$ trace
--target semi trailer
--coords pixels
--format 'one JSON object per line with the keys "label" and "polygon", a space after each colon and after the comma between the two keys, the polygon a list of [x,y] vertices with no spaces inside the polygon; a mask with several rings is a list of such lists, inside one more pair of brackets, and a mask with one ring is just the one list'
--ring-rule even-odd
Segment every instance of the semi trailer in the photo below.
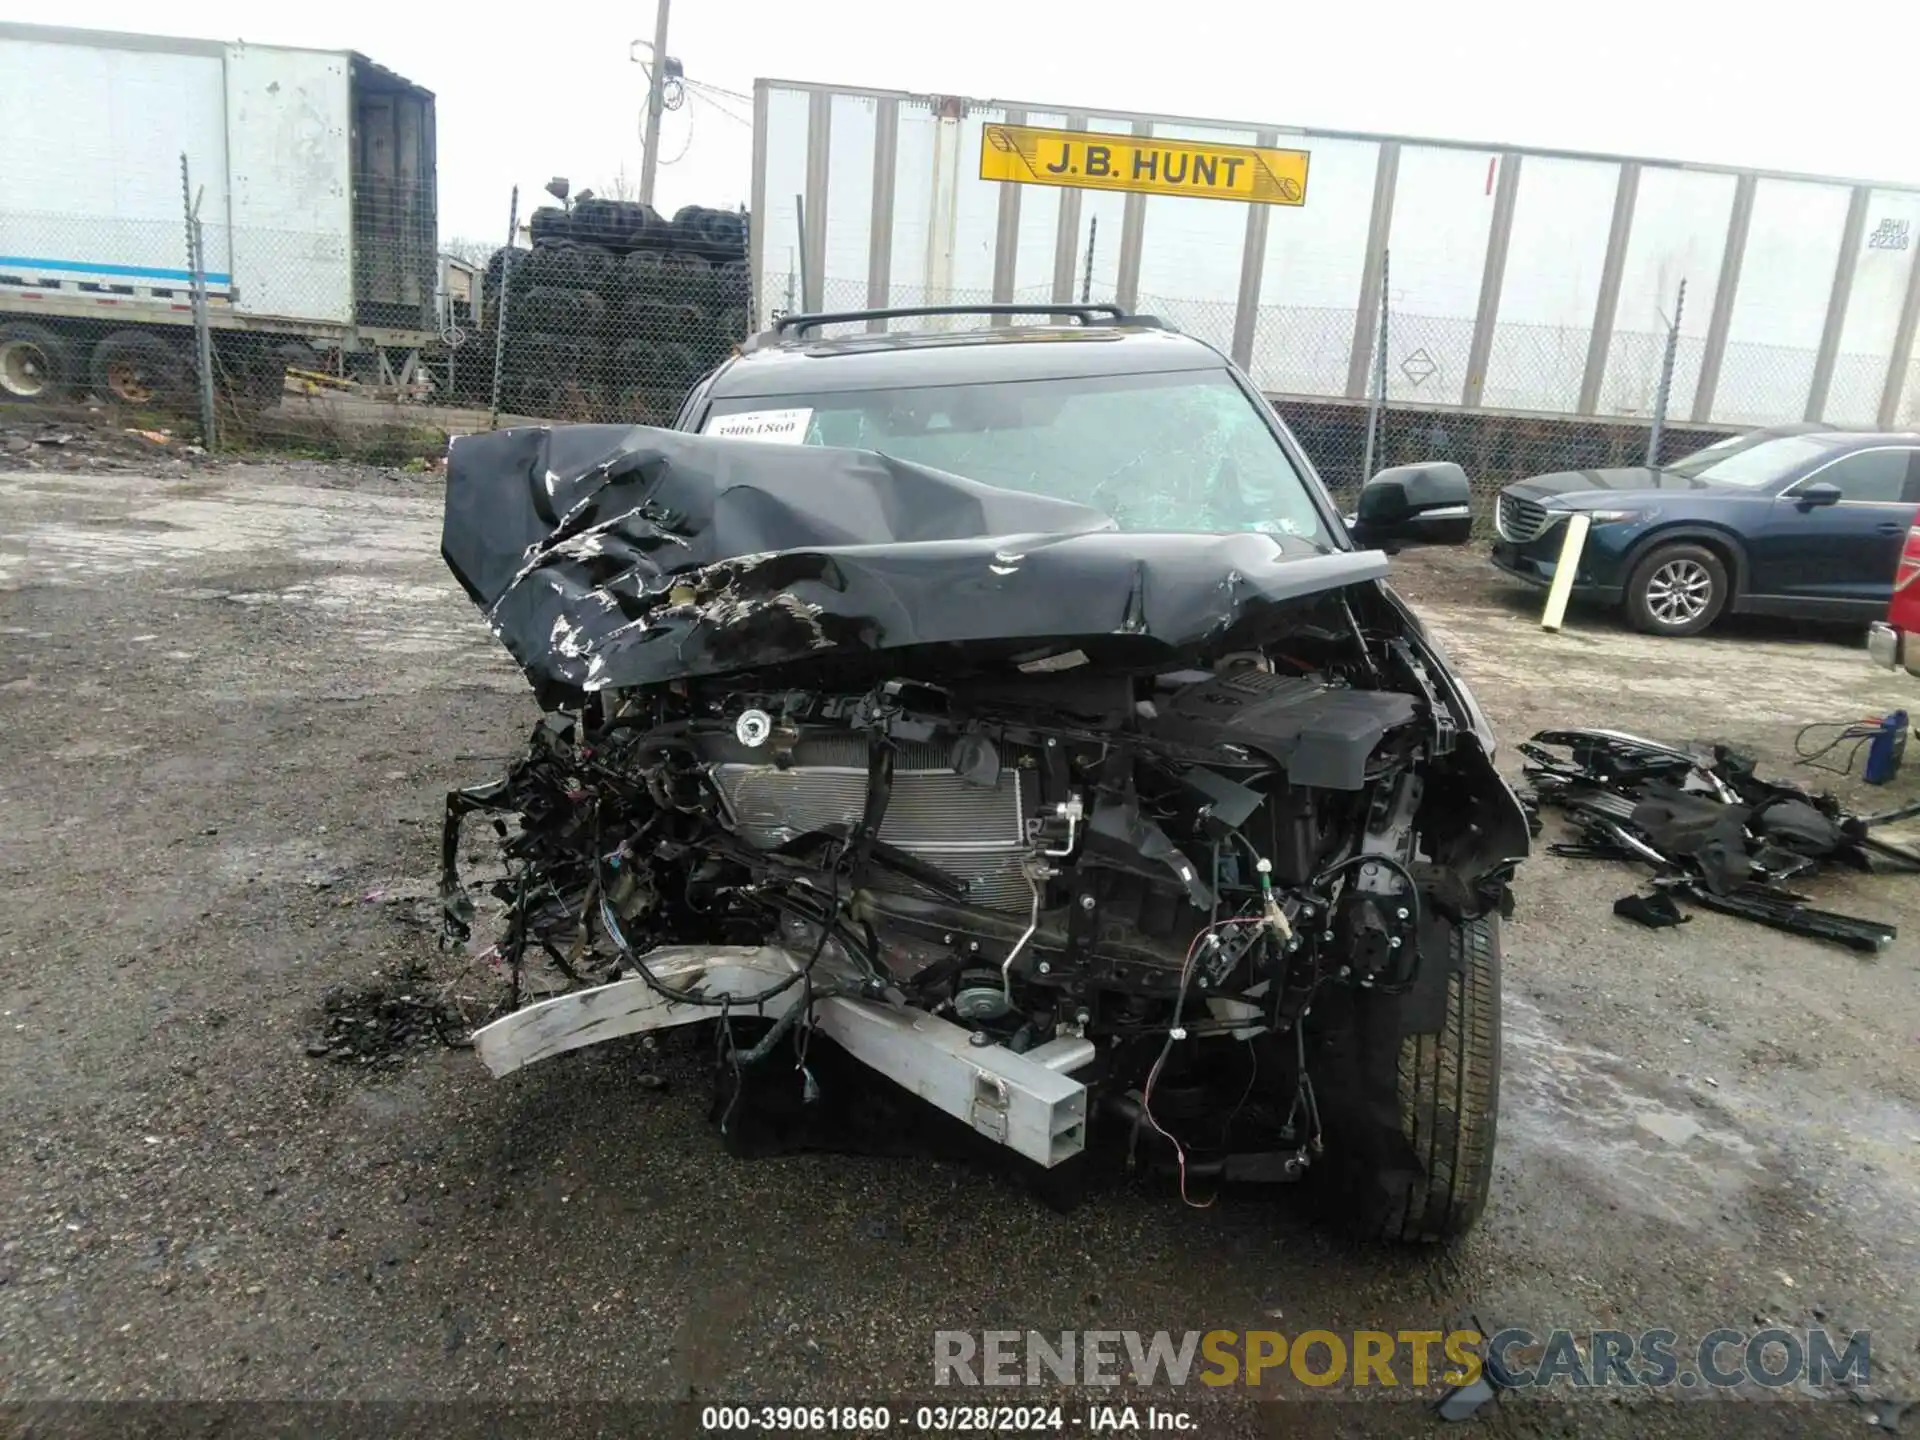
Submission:
{"label": "semi trailer", "polygon": [[1667,423],[1722,429],[1804,420],[1885,427],[1920,423],[1920,185],[1527,147],[1523,145],[1311,129],[1270,119],[1227,121],[1048,103],[761,79],[755,85],[752,253],[758,313],[952,303],[1106,301],[1157,315],[1229,353],[1275,401],[1321,411],[1363,404],[1384,377],[1387,402],[1460,435],[1489,415],[1602,428],[1645,421],[1655,409],[1669,336],[1677,330]]}
{"label": "semi trailer", "polygon": [[0,404],[96,396],[134,405],[178,400],[197,370],[187,212],[198,214],[213,369],[223,394],[238,402],[267,403],[281,391],[285,367],[339,353],[372,373],[411,374],[421,350],[438,340],[434,95],[358,53],[0,23],[0,131],[9,138],[0,169]]}

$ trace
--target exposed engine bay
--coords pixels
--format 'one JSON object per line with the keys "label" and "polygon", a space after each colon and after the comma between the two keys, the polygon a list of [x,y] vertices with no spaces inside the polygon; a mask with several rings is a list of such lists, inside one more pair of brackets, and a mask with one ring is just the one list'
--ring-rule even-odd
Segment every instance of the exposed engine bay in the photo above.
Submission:
{"label": "exposed engine bay", "polygon": [[850,452],[804,451],[612,427],[570,427],[457,441],[449,478],[446,556],[550,709],[506,778],[449,796],[443,889],[449,933],[465,940],[476,910],[459,874],[464,820],[492,812],[507,864],[491,890],[505,908],[495,950],[522,1005],[476,1034],[476,1048],[496,1075],[584,1044],[697,1021],[719,1023],[724,1127],[744,1120],[755,1066],[779,1071],[806,1104],[815,1033],[991,1141],[1047,1170],[1074,1159],[1097,1133],[1136,1163],[1168,1169],[1191,1200],[1213,1182],[1295,1179],[1348,1129],[1376,1166],[1393,1143],[1393,1063],[1403,1036],[1437,1029],[1465,928],[1503,911],[1527,838],[1525,815],[1492,767],[1484,724],[1416,622],[1377,582],[1385,557],[1301,548],[1278,536],[1120,536],[1100,514]]}

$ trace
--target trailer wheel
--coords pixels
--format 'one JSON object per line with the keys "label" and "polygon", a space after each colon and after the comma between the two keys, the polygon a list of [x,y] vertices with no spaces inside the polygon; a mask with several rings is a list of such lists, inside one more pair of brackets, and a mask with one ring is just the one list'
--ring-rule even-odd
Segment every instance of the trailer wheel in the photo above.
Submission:
{"label": "trailer wheel", "polygon": [[76,361],[71,347],[63,337],[41,326],[24,322],[0,323],[0,403],[32,403],[61,399],[72,386]]}
{"label": "trailer wheel", "polygon": [[192,389],[192,367],[185,353],[153,333],[127,330],[110,334],[95,345],[90,371],[93,388],[101,398],[132,406],[178,406],[190,400]]}
{"label": "trailer wheel", "polygon": [[254,420],[280,403],[284,395],[288,356],[282,351],[271,348],[234,348],[223,354],[216,352],[215,360],[221,395],[238,420]]}

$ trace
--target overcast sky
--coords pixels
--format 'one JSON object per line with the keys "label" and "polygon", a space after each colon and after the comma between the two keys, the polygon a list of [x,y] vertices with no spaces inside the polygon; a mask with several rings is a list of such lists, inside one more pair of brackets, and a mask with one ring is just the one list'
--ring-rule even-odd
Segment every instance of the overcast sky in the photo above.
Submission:
{"label": "overcast sky", "polygon": [[[746,96],[759,75],[1059,105],[1585,149],[1920,183],[1915,66],[1920,50],[1920,7],[1907,0],[1831,0],[1787,18],[1729,0],[1614,0],[1594,7],[1505,0],[1470,5],[1390,0],[1281,6],[1232,0],[1097,6],[1006,0],[914,5],[908,0],[674,0],[670,48],[690,77]],[[360,51],[437,93],[442,235],[494,240],[505,235],[509,187],[521,184],[523,212],[551,174],[596,187],[639,172],[643,73],[628,57],[631,40],[652,35],[652,4],[508,2],[487,7],[362,0],[307,7],[258,5],[257,0],[195,0],[160,23],[147,0],[93,0],[83,11],[86,26]],[[749,196],[750,102],[693,97],[666,121],[657,203],[733,206]],[[0,0],[0,19],[46,22],[45,5]]]}

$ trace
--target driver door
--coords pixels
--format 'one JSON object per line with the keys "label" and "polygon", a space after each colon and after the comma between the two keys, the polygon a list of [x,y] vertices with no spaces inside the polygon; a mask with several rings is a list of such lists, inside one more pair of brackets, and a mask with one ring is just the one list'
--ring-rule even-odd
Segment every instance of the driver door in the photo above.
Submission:
{"label": "driver door", "polygon": [[[1801,478],[1775,499],[1770,524],[1774,577],[1756,588],[1820,608],[1881,616],[1887,606],[1904,538],[1920,505],[1920,448],[1882,447],[1842,456]],[[1808,486],[1824,483],[1840,488],[1842,500],[1829,506],[1806,507],[1799,496]]]}

